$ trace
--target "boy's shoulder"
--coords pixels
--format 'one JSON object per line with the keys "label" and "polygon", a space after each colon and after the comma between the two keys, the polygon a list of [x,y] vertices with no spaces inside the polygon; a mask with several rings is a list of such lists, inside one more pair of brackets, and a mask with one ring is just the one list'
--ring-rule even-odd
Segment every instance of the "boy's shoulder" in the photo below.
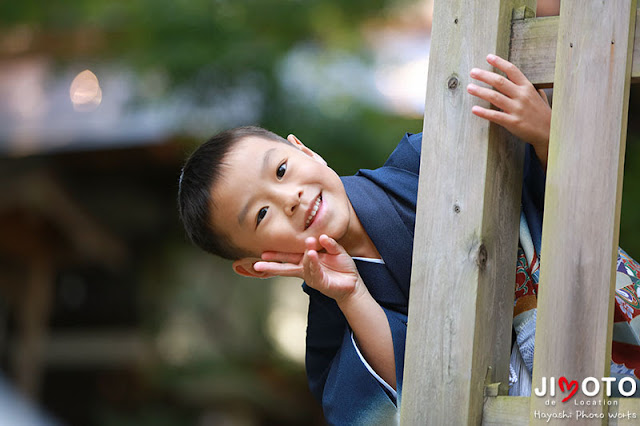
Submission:
{"label": "boy's shoulder", "polygon": [[419,169],[422,141],[422,133],[413,134],[409,133],[406,133],[384,164],[385,167],[393,167],[405,169],[414,173],[419,174]]}
{"label": "boy's shoulder", "polygon": [[410,133],[406,133],[403,138],[401,142],[406,140],[409,144],[417,153],[421,153],[422,141],[422,132],[414,134]]}

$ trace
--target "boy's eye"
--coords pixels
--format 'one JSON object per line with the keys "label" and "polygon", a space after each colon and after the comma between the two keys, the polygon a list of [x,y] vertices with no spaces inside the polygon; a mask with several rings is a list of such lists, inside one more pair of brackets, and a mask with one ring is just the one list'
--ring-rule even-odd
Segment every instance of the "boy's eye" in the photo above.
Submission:
{"label": "boy's eye", "polygon": [[268,208],[264,207],[258,212],[257,219],[257,221],[256,226],[260,224],[260,223],[264,218],[266,216]]}
{"label": "boy's eye", "polygon": [[277,172],[276,174],[278,179],[283,179],[281,178],[285,175],[287,168],[287,162],[283,163],[278,167]]}

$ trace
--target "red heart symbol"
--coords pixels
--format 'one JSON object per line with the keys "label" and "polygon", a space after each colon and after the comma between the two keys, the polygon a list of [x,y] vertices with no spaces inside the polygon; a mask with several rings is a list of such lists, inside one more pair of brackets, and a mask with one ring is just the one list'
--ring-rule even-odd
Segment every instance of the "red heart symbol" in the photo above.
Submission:
{"label": "red heart symbol", "polygon": [[559,380],[558,383],[561,391],[565,393],[565,384],[568,392],[569,391],[570,391],[569,395],[562,400],[562,402],[565,402],[575,395],[578,390],[578,383],[576,380],[572,380],[570,383],[566,377],[562,376]]}

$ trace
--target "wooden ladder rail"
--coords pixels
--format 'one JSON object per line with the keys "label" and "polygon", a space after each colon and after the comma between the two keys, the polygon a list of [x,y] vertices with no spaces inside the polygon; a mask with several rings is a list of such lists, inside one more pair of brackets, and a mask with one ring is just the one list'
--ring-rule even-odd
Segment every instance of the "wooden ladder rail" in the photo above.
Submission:
{"label": "wooden ladder rail", "polygon": [[[556,267],[544,266],[541,280],[547,288],[539,296],[538,329],[546,332],[537,342],[534,381],[553,372],[575,378],[608,375],[611,339],[615,251],[618,243],[619,213],[630,76],[640,78],[640,54],[631,66],[631,52],[640,46],[634,39],[636,0],[627,0],[600,5],[564,0],[560,17],[514,20],[511,28],[511,10],[526,18],[535,8],[535,1],[435,1],[425,114],[421,173],[415,238],[404,385],[402,391],[401,424],[528,424],[540,402],[534,398],[506,397],[506,390],[517,231],[521,150],[498,129],[470,116],[471,98],[463,93],[471,67],[484,65],[484,56],[491,52],[507,56],[538,86],[551,86],[558,65],[552,124],[543,246],[546,259],[557,257]],[[552,321],[554,302],[560,300],[571,313],[593,309],[600,314],[589,317],[589,326],[570,333]],[[582,307],[556,282],[577,275],[590,277],[579,290],[593,294]],[[590,231],[586,237],[577,238],[560,231],[575,219],[567,216],[573,202],[583,209],[596,203],[600,208],[595,215],[592,208],[572,232],[583,236],[585,227]],[[640,400],[621,398],[609,411],[640,413]],[[597,169],[583,173],[575,166],[576,150],[582,150],[582,167],[594,165]],[[569,358],[571,349],[591,353],[588,360]],[[567,342],[560,362],[553,353],[563,341]],[[564,321],[581,321],[585,316],[568,316]],[[608,424],[624,424],[625,420],[612,419]],[[588,251],[575,256],[575,248]],[[510,49],[504,38],[511,35]],[[606,414],[601,406],[593,411]],[[596,337],[589,327],[598,328]],[[598,193],[584,188],[600,188]],[[566,247],[566,237],[574,246]],[[556,56],[558,42],[562,51]]]}

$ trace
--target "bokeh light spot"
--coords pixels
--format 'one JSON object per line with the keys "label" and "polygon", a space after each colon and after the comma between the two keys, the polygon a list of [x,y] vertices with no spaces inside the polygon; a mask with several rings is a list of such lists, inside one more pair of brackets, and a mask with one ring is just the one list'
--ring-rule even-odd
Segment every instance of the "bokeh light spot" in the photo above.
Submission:
{"label": "bokeh light spot", "polygon": [[102,100],[102,93],[98,79],[94,73],[89,70],[84,70],[77,75],[72,82],[70,88],[70,98],[75,110],[81,112],[89,112],[95,110],[100,104]]}

